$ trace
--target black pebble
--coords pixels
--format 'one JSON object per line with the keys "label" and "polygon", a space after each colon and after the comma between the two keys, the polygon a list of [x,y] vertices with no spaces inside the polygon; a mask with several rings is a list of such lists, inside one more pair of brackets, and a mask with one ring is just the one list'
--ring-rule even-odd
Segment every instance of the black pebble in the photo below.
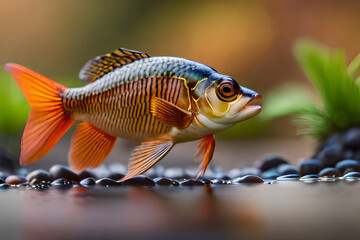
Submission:
{"label": "black pebble", "polygon": [[113,172],[115,173],[110,173],[107,177],[107,178],[117,181],[123,178],[125,175],[121,173],[119,173]]}
{"label": "black pebble", "polygon": [[51,181],[51,177],[49,172],[46,171],[41,169],[38,169],[33,171],[28,174],[27,173],[26,179],[30,182],[35,178],[39,181],[43,181],[48,182],[46,181]]}
{"label": "black pebble", "polygon": [[222,179],[215,179],[210,182],[215,185],[220,185],[227,184],[227,181],[225,181]]}
{"label": "black pebble", "polygon": [[175,185],[175,184],[174,180],[167,178],[163,177],[159,177],[152,180],[158,185],[163,186],[168,186]]}
{"label": "black pebble", "polygon": [[236,184],[243,183],[247,184],[260,183],[264,183],[264,180],[258,176],[252,175],[248,175],[246,176],[240,177],[232,180],[232,184]]}
{"label": "black pebble", "polygon": [[315,159],[310,159],[300,163],[299,167],[301,176],[302,175],[317,174],[320,172],[321,168],[319,160]]}
{"label": "black pebble", "polygon": [[66,179],[69,181],[77,182],[79,179],[78,175],[71,170],[67,167],[62,165],[55,165],[51,167],[49,172],[53,180],[55,179],[62,178]]}
{"label": "black pebble", "polygon": [[71,186],[71,182],[68,180],[64,178],[59,178],[51,182],[51,185],[58,186]]}
{"label": "black pebble", "polygon": [[77,174],[78,176],[78,181],[80,181],[84,179],[89,178],[97,179],[97,177],[95,173],[90,169],[86,169]]}
{"label": "black pebble", "polygon": [[96,182],[94,178],[90,177],[86,178],[80,181],[80,185],[87,186],[91,186],[96,184]]}
{"label": "black pebble", "polygon": [[318,154],[317,159],[319,159],[320,164],[323,168],[328,167],[334,167],[338,162],[342,160],[343,156],[342,148],[340,144],[335,144],[337,145],[333,145],[327,146]]}
{"label": "black pebble", "polygon": [[109,178],[103,178],[101,179],[100,179],[96,181],[96,185],[107,186],[105,187],[112,186],[120,186],[121,184],[114,180]]}
{"label": "black pebble", "polygon": [[298,169],[294,166],[289,164],[282,164],[280,165],[279,165],[277,170],[280,176],[284,175],[293,174],[297,174],[299,173]]}
{"label": "black pebble", "polygon": [[345,179],[360,179],[360,172],[350,172],[346,174],[342,177]]}
{"label": "black pebble", "polygon": [[277,167],[273,167],[275,168],[272,168],[262,173],[261,176],[264,179],[268,179],[273,180],[280,176],[279,172],[278,171]]}
{"label": "black pebble", "polygon": [[322,169],[319,173],[319,176],[322,177],[326,176],[329,177],[340,177],[342,175],[340,171],[338,169],[334,168],[326,168]]}
{"label": "black pebble", "polygon": [[309,182],[314,182],[319,180],[319,176],[315,174],[308,174],[310,175],[306,175],[302,177],[299,179],[300,181]]}
{"label": "black pebble", "polygon": [[203,186],[204,184],[204,182],[197,180],[190,179],[186,180],[182,182],[179,183],[183,186]]}
{"label": "black pebble", "polygon": [[0,189],[7,189],[11,187],[11,185],[6,183],[2,183],[1,185],[0,183]]}
{"label": "black pebble", "polygon": [[271,157],[267,157],[262,163],[260,167],[259,167],[262,172],[264,172],[270,169],[278,167],[280,164],[284,164],[288,162],[282,158],[278,156],[269,156]]}
{"label": "black pebble", "polygon": [[29,186],[30,185],[35,188],[40,189],[42,189],[49,188],[51,184],[50,185],[50,181],[45,181],[35,178],[31,178],[33,179],[29,182]]}
{"label": "black pebble", "polygon": [[347,172],[349,172],[348,168],[349,169],[351,169],[350,171],[355,172],[359,172],[360,170],[360,162],[359,162],[355,160],[345,160],[341,161],[336,164],[336,168],[342,173],[345,173],[346,170],[348,170]]}
{"label": "black pebble", "polygon": [[155,184],[155,182],[151,179],[143,175],[139,175],[127,180],[126,180],[122,182],[123,185],[136,186],[154,186]]}
{"label": "black pebble", "polygon": [[343,141],[344,141],[344,145],[346,148],[355,149],[359,149],[360,147],[360,128],[353,128],[351,129],[350,129],[345,133]]}
{"label": "black pebble", "polygon": [[299,179],[300,177],[300,175],[298,174],[290,174],[286,175],[283,175],[279,177],[276,178],[277,181],[294,181]]}

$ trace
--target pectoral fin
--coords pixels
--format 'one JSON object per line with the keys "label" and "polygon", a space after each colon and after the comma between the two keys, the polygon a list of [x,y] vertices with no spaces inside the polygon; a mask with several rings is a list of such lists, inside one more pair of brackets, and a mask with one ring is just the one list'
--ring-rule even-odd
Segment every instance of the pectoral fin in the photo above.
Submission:
{"label": "pectoral fin", "polygon": [[121,182],[136,176],[145,172],[164,157],[171,149],[174,146],[175,142],[171,140],[167,139],[158,139],[152,140],[142,142],[133,152],[129,163],[127,175],[118,181]]}
{"label": "pectoral fin", "polygon": [[180,129],[186,128],[191,122],[193,118],[193,116],[191,112],[183,109],[179,107],[174,104],[160,98],[154,97],[151,100],[151,104],[150,111],[153,115],[155,117],[163,124],[176,127]]}
{"label": "pectoral fin", "polygon": [[213,156],[215,145],[215,140],[214,135],[210,135],[202,138],[200,143],[198,147],[198,152],[195,157],[196,159],[198,158],[202,158],[201,164],[200,165],[200,169],[197,175],[196,179],[197,179],[201,176],[199,175],[204,175],[209,164]]}

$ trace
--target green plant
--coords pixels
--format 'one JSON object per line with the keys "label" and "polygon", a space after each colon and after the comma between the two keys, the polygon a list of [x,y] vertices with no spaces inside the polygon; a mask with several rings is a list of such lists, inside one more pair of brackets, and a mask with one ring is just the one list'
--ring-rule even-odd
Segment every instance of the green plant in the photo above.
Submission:
{"label": "green plant", "polygon": [[[297,121],[302,130],[301,133],[311,135],[318,138],[324,138],[334,132],[343,130],[351,127],[360,125],[360,78],[355,75],[360,69],[360,54],[347,66],[344,52],[339,49],[330,49],[309,40],[299,40],[295,47],[295,55],[307,77],[317,90],[322,103],[318,105],[311,103],[308,97],[299,98],[289,97],[288,90],[282,92],[278,90],[277,95],[281,97],[276,101],[286,101],[287,110],[284,106],[265,104],[264,109],[268,108],[264,114],[267,119],[273,118],[285,115],[297,114],[301,116]],[[304,91],[298,90],[298,94],[304,94]],[[273,114],[279,112],[282,114]]]}

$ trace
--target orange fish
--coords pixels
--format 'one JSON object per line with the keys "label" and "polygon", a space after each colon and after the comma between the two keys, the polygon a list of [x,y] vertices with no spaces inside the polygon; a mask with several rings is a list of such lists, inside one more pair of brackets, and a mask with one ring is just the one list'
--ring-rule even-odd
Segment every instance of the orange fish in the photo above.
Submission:
{"label": "orange fish", "polygon": [[261,95],[238,84],[233,78],[220,74],[211,67],[187,59],[172,57],[151,57],[145,53],[121,48],[111,53],[89,60],[79,74],[79,78],[88,85],[80,88],[68,88],[22,66],[12,63],[6,64],[5,69],[12,75],[31,106],[31,111],[22,137],[20,163],[24,165],[37,161],[49,152],[76,120],[80,121],[72,138],[69,156],[69,164],[73,170],[78,171],[99,166],[112,150],[117,137],[133,140],[141,143],[131,155],[127,175],[118,181],[123,181],[145,172],[164,157],[176,143],[191,141],[201,139],[197,156],[203,158],[197,177],[204,174],[214,152],[215,142],[213,134],[224,130],[259,113],[262,107],[248,104],[261,99]]}

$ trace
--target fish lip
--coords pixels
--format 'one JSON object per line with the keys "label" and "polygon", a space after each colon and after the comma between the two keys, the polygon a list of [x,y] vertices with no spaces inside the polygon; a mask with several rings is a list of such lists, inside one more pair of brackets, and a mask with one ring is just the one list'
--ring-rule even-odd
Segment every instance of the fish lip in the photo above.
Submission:
{"label": "fish lip", "polygon": [[261,110],[261,106],[259,105],[248,105],[256,102],[258,102],[262,101],[262,96],[261,94],[257,94],[255,95],[251,98],[249,100],[244,107],[239,110],[242,111],[246,109],[255,108],[259,108],[257,109]]}

